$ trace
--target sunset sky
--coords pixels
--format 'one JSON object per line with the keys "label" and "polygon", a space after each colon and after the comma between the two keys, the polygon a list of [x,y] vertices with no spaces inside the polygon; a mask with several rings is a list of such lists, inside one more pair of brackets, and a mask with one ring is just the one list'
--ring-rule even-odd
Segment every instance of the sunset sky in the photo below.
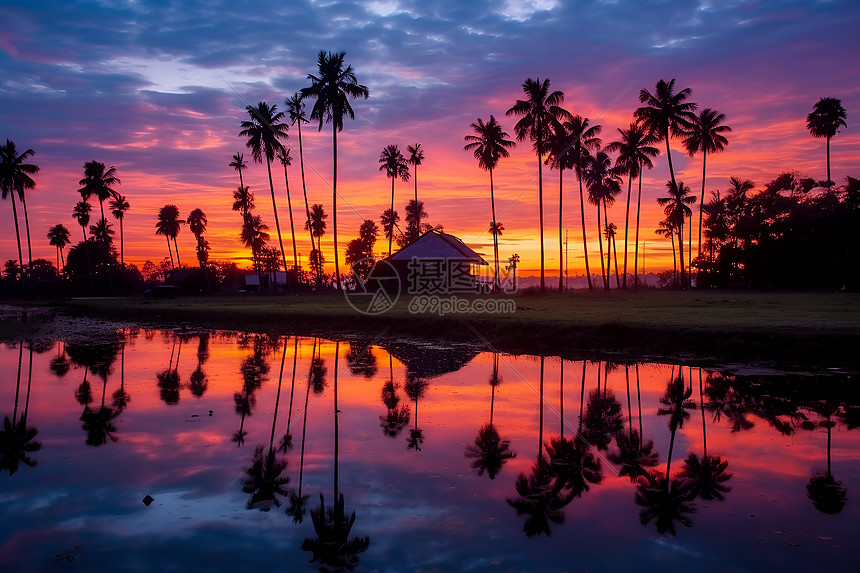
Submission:
{"label": "sunset sky", "polygon": [[[493,114],[513,137],[514,118],[505,117],[526,78],[551,78],[551,87],[565,92],[565,107],[602,125],[605,144],[630,124],[640,88],[653,90],[656,80],[676,78],[678,87],[691,87],[693,102],[722,111],[733,130],[726,153],[709,157],[707,190],[726,189],[729,176],[749,177],[760,186],[790,168],[820,180],[825,178],[825,143],[809,137],[804,118],[819,97],[838,97],[847,111],[848,126],[832,142],[832,179],[843,184],[846,175],[860,176],[860,137],[856,128],[860,102],[860,8],[855,1],[657,2],[529,0],[497,2],[334,1],[242,2],[121,1],[81,2],[63,1],[0,2],[0,138],[37,151],[32,161],[42,167],[28,201],[34,258],[56,256],[45,235],[49,227],[63,222],[78,242],[82,231],[71,216],[85,161],[97,160],[116,167],[131,208],[125,219],[125,260],[139,265],[167,257],[164,239],[154,235],[155,212],[166,203],[175,203],[184,217],[198,206],[208,215],[211,259],[248,259],[238,237],[241,216],[231,210],[231,195],[239,180],[229,163],[234,153],[245,152],[249,167],[244,179],[256,195],[256,205],[277,244],[265,166],[255,165],[238,134],[246,105],[263,100],[284,109],[284,99],[308,84],[319,50],[343,51],[371,98],[352,102],[357,116],[339,136],[338,210],[341,251],[366,217],[378,220],[390,198],[390,182],[377,168],[383,146],[422,143],[426,159],[418,169],[419,196],[431,218],[481,253],[492,256],[488,178],[462,144],[472,122]],[[539,269],[537,162],[529,142],[521,144],[495,170],[498,219],[506,226],[499,246],[502,259],[519,252],[523,276]],[[653,200],[664,193],[668,170],[664,152],[644,178],[642,229],[649,271],[671,266],[671,245],[652,233],[663,213]],[[310,124],[303,132],[309,200],[331,210],[331,129]],[[578,189],[573,175],[565,177],[565,227],[570,233],[570,273],[583,273]],[[558,268],[558,174],[544,172],[547,271]],[[297,138],[291,128],[294,161],[289,176],[300,253],[307,256]],[[677,176],[698,193],[701,188],[701,157],[687,158],[672,140]],[[0,260],[17,258],[9,200],[0,219]],[[285,248],[291,253],[283,171],[279,164],[273,170]],[[195,264],[192,234],[185,227],[178,238],[182,263]],[[598,265],[593,207],[586,214],[592,272]],[[609,211],[623,241],[624,196]],[[397,182],[397,210],[412,196],[413,183]],[[322,239],[326,257],[331,260],[331,232]]]}

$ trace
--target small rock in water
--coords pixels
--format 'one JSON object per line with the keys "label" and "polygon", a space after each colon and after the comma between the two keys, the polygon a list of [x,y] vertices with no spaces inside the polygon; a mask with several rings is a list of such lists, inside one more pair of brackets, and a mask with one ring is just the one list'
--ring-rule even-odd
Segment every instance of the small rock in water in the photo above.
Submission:
{"label": "small rock in water", "polygon": [[214,412],[212,412],[214,411],[210,409],[209,412],[209,416],[212,417]]}
{"label": "small rock in water", "polygon": [[149,495],[146,495],[143,499],[142,501],[147,507],[151,505],[151,504],[154,500],[154,498]]}

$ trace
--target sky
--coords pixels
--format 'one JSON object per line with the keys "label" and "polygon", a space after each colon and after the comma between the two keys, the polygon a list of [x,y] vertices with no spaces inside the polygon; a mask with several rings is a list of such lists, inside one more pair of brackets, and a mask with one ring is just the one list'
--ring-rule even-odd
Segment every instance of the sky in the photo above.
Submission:
{"label": "sky", "polygon": [[[564,108],[603,126],[603,144],[617,140],[617,129],[630,126],[640,90],[673,78],[679,88],[692,88],[691,101],[723,112],[732,131],[725,152],[708,157],[706,191],[725,190],[731,175],[751,179],[760,186],[791,168],[820,180],[825,178],[825,143],[809,136],[804,119],[819,97],[837,97],[847,111],[847,126],[832,141],[832,178],[860,177],[860,139],[855,120],[860,104],[860,7],[853,1],[655,2],[529,0],[517,1],[304,1],[59,1],[0,2],[0,136],[36,152],[33,161],[42,168],[27,198],[34,257],[56,258],[45,236],[50,227],[62,222],[78,242],[82,231],[71,216],[85,162],[95,160],[115,166],[131,208],[124,221],[125,262],[159,261],[168,255],[164,239],[154,235],[157,209],[172,202],[184,216],[197,207],[207,214],[211,259],[248,261],[249,251],[239,242],[240,215],[230,209],[238,174],[228,165],[233,154],[243,152],[249,164],[244,181],[256,195],[256,207],[277,241],[265,165],[253,163],[239,132],[246,105],[264,101],[284,109],[284,99],[309,84],[320,50],[342,52],[371,97],[352,101],[355,116],[338,136],[338,236],[341,254],[364,218],[377,220],[390,201],[390,182],[377,167],[384,146],[421,143],[426,158],[418,170],[418,195],[434,223],[491,258],[489,178],[463,146],[472,122],[494,115],[513,138],[515,118],[505,116],[528,78],[550,78],[551,88],[565,92]],[[521,142],[494,172],[497,217],[506,227],[500,242],[500,259],[519,253],[521,277],[539,272],[537,160],[529,142]],[[671,244],[652,233],[663,216],[654,199],[664,194],[668,171],[664,146],[644,180],[640,239],[648,272],[672,266]],[[331,212],[332,147],[330,126],[311,123],[302,129],[308,198]],[[570,275],[584,272],[578,188],[573,174],[564,174],[562,229],[569,230],[568,265]],[[547,272],[558,273],[558,173],[546,169],[543,179]],[[295,159],[288,175],[299,252],[306,261],[310,243],[304,236],[297,136],[293,127],[287,143]],[[670,141],[677,177],[701,193],[702,158],[683,155],[680,141]],[[272,167],[285,250],[292,255],[283,168]],[[0,259],[17,258],[12,214],[0,215]],[[622,258],[627,199],[626,188],[608,215],[619,228],[618,241]],[[590,267],[599,269],[594,208],[586,208]],[[194,264],[194,238],[186,228],[178,236],[182,264]],[[413,193],[412,181],[396,183],[396,207],[400,212]],[[331,263],[331,217],[322,248]]]}

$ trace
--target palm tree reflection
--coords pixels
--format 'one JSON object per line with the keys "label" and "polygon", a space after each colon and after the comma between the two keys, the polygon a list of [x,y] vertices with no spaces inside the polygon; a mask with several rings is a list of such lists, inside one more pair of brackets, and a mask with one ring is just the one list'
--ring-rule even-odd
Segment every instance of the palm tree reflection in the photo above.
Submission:
{"label": "palm tree reflection", "polygon": [[411,450],[420,451],[424,440],[423,430],[418,427],[418,407],[419,399],[423,397],[428,385],[428,381],[416,376],[407,375],[407,380],[404,389],[408,397],[414,401],[415,408],[414,417],[414,424],[407,438],[407,448]]}
{"label": "palm tree reflection", "polygon": [[391,438],[396,438],[410,421],[411,413],[408,405],[399,405],[400,399],[397,395],[398,385],[394,383],[393,374],[393,358],[389,351],[389,380],[384,383],[381,393],[382,402],[386,407],[386,414],[379,417],[379,423],[382,430],[383,434]]}
{"label": "palm tree reflection", "polygon": [[207,376],[203,369],[205,363],[209,357],[209,345],[210,333],[199,334],[197,353],[197,366],[190,376],[188,388],[194,397],[201,398],[207,390],[208,386]]}
{"label": "palm tree reflection", "polygon": [[23,349],[24,344],[22,340],[19,344],[18,371],[12,420],[8,416],[4,417],[3,427],[0,431],[0,472],[8,470],[10,477],[16,472],[21,463],[29,467],[35,467],[38,462],[29,455],[41,450],[42,444],[35,440],[39,430],[34,426],[28,426],[28,420],[32,375],[32,358],[33,348],[29,344],[29,365],[28,382],[24,410],[20,421],[18,417]]}
{"label": "palm tree reflection", "polygon": [[813,475],[806,486],[808,496],[817,510],[827,514],[837,514],[841,512],[845,505],[848,491],[842,486],[842,482],[832,475],[831,458],[832,428],[836,425],[831,417],[839,411],[839,404],[829,400],[816,404],[811,408],[826,419],[818,423],[818,427],[826,428],[827,432],[826,459],[826,471],[822,474]]}

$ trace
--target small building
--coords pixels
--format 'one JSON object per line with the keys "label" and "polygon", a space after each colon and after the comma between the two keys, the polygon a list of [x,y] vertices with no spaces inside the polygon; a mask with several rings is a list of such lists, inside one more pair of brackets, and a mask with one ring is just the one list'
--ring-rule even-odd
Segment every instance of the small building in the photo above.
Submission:
{"label": "small building", "polygon": [[401,282],[401,292],[413,294],[446,294],[475,292],[481,288],[480,267],[489,265],[480,255],[466,245],[457,237],[438,230],[430,230],[422,235],[412,243],[392,254],[387,260],[396,270]]}

